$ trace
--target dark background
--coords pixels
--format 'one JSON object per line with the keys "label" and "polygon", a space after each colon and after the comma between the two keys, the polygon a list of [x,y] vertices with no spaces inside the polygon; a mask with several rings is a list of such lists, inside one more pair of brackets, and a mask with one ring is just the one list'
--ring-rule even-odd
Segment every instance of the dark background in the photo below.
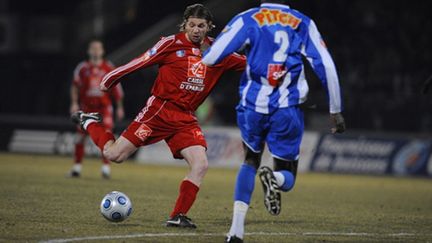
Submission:
{"label": "dark background", "polygon": [[[344,97],[344,113],[349,128],[359,130],[417,132],[428,133],[432,130],[431,95],[421,95],[421,85],[432,73],[432,19],[428,1],[411,1],[317,0],[302,1],[292,0],[288,4],[314,19],[330,50],[337,66]],[[94,37],[103,39],[108,54],[170,14],[177,13],[181,22],[181,14],[187,5],[201,1],[180,1],[98,0],[50,1],[0,0],[0,76],[2,85],[0,89],[0,116],[35,117],[67,117],[69,109],[69,89],[73,70],[78,62],[86,58],[87,42]],[[122,83],[126,94],[125,105],[127,118],[131,120],[146,102],[155,74],[155,68],[137,72],[125,78]],[[214,99],[219,125],[235,125],[235,114],[234,107],[238,101],[237,91],[238,75],[227,75],[221,81],[212,95]],[[319,83],[309,70],[308,75],[311,87],[310,102],[318,104],[317,109],[307,112],[306,126],[310,129],[319,129],[318,122],[327,116],[327,99]],[[88,30],[97,15],[105,16],[104,30],[97,33]],[[216,19],[217,29],[211,34],[215,36],[230,18]],[[247,7],[257,6],[260,1],[250,1]]]}

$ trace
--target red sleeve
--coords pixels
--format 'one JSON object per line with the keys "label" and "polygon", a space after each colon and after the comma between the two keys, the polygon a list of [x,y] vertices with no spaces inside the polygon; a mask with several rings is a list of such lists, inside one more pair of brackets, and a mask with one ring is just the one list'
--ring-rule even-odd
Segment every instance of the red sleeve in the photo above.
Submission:
{"label": "red sleeve", "polygon": [[153,65],[162,63],[165,55],[165,51],[174,41],[175,36],[170,36],[168,37],[162,38],[159,42],[150,49],[140,56],[134,59],[128,63],[115,69],[104,76],[101,83],[105,88],[109,89],[114,86],[118,83],[120,78],[138,69],[147,67]]}
{"label": "red sleeve", "polygon": [[106,67],[109,69],[106,71],[111,71],[115,69],[115,65],[110,61],[109,60],[105,60]]}
{"label": "red sleeve", "polygon": [[239,53],[234,53],[225,58],[225,70],[231,70],[240,71],[244,71],[246,68],[246,56],[238,54]]}
{"label": "red sleeve", "polygon": [[77,65],[77,66],[74,70],[73,76],[73,80],[72,83],[77,86],[81,86],[82,82],[81,75],[82,68],[84,67],[85,63],[86,62],[82,62]]}

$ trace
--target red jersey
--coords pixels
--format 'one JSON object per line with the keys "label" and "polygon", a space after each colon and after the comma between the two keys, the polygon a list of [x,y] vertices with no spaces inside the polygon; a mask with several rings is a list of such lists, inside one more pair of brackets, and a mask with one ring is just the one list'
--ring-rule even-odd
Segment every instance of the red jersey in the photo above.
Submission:
{"label": "red jersey", "polygon": [[104,60],[99,66],[94,65],[88,61],[84,61],[79,64],[76,68],[74,72],[73,84],[77,86],[79,91],[79,100],[81,109],[90,110],[97,110],[112,105],[111,96],[117,101],[123,98],[123,91],[120,85],[117,86],[109,93],[102,92],[100,89],[100,84],[104,76],[110,71],[114,70],[114,66],[108,61]]}
{"label": "red jersey", "polygon": [[[116,85],[121,77],[140,68],[144,68],[153,65],[159,65],[159,72],[152,89],[152,95],[171,102],[180,107],[184,110],[195,111],[200,104],[204,101],[214,87],[217,81],[225,71],[230,70],[243,71],[246,66],[246,59],[243,55],[233,54],[227,57],[220,63],[212,67],[208,67],[201,63],[202,54],[200,50],[200,46],[193,43],[188,40],[185,33],[178,33],[178,34],[162,38],[158,43],[143,54],[125,65],[119,67],[107,74],[103,79],[102,84],[108,89]],[[207,37],[204,41],[209,45],[214,41]]]}

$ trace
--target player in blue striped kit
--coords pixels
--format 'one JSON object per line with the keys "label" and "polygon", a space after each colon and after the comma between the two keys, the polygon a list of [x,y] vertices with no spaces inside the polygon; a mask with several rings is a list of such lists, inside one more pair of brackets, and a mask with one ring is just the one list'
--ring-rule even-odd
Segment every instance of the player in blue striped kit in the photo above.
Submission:
{"label": "player in blue striped kit", "polygon": [[240,49],[245,48],[247,59],[247,67],[240,84],[240,103],[237,108],[237,120],[242,136],[246,153],[245,160],[238,173],[235,189],[233,218],[231,228],[225,241],[230,242],[242,242],[244,231],[244,223],[254,186],[256,173],[260,165],[263,148],[266,142],[274,160],[274,171],[267,167],[261,167],[258,173],[264,189],[265,198],[264,202],[267,209],[272,215],[279,215],[281,207],[281,191],[289,191],[294,187],[299,157],[299,150],[304,128],[303,113],[298,106],[306,101],[308,90],[308,85],[305,78],[302,56],[306,57],[328,94],[329,99],[330,115],[335,126],[331,132],[341,133],[346,129],[342,113],[342,104],[339,83],[335,65],[315,24],[310,18],[299,12],[290,8],[281,0],[263,1],[260,7],[251,9],[239,14],[232,19],[205,54],[202,62],[209,66],[217,64],[226,56]]}

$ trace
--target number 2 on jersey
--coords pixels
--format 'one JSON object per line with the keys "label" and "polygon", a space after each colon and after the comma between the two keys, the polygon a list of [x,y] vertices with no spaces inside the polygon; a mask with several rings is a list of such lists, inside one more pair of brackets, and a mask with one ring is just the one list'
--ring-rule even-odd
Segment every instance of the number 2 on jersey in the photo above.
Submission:
{"label": "number 2 on jersey", "polygon": [[278,62],[285,62],[287,58],[288,57],[287,52],[289,45],[289,40],[288,33],[284,31],[280,30],[278,31],[276,31],[274,37],[274,41],[275,43],[280,45],[279,49],[274,53],[273,57],[273,61]]}

